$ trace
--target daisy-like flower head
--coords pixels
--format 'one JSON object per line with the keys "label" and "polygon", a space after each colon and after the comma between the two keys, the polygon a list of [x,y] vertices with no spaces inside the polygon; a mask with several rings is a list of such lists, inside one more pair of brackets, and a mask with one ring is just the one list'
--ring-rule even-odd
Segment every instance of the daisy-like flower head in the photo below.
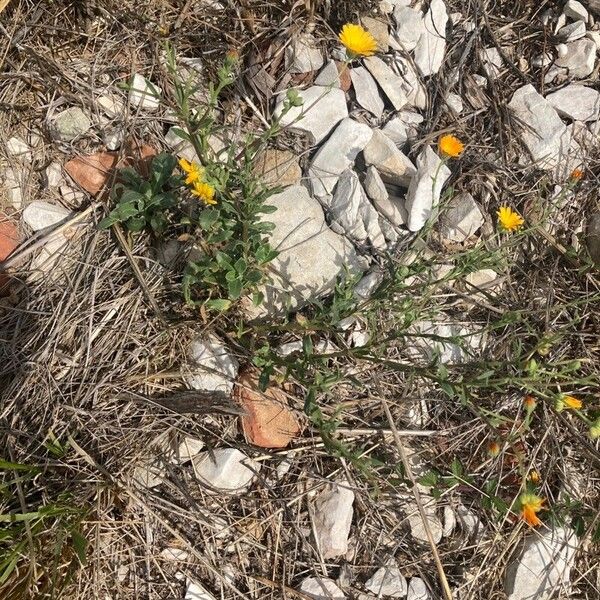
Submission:
{"label": "daisy-like flower head", "polygon": [[525,408],[528,412],[532,412],[536,407],[537,403],[534,397],[530,395],[529,395],[524,398],[523,403]]}
{"label": "daisy-like flower head", "polygon": [[193,188],[191,191],[192,195],[197,196],[201,200],[207,205],[216,205],[217,203],[214,197],[215,195],[215,189],[210,184],[200,181],[196,181],[193,186]]}
{"label": "daisy-like flower head", "polygon": [[360,25],[352,24],[348,23],[343,26],[339,36],[339,40],[346,48],[351,59],[359,56],[371,56],[377,52],[377,44],[373,36]]}
{"label": "daisy-like flower head", "polygon": [[498,218],[500,227],[505,231],[509,232],[517,230],[523,225],[524,219],[515,211],[511,208],[507,206],[501,206],[497,213]]}
{"label": "daisy-like flower head", "polygon": [[557,412],[561,412],[565,409],[573,409],[577,410],[581,409],[583,405],[582,401],[572,396],[568,395],[563,395],[556,400],[555,405],[555,409]]}
{"label": "daisy-like flower head", "polygon": [[520,495],[519,501],[521,516],[530,526],[538,526],[542,524],[542,521],[538,518],[537,513],[543,509],[544,500],[535,494],[530,492],[526,492]]}
{"label": "daisy-like flower head", "polygon": [[464,144],[456,136],[449,134],[440,137],[438,141],[438,148],[440,153],[444,156],[452,158],[457,158],[463,153],[464,149]]}
{"label": "daisy-like flower head", "polygon": [[572,171],[570,178],[573,181],[578,181],[583,178],[584,174],[584,173],[583,169],[579,168],[577,168]]}
{"label": "daisy-like flower head", "polygon": [[180,167],[186,175],[185,181],[186,185],[192,185],[201,180],[204,174],[204,168],[199,164],[194,162],[190,162],[183,158],[178,161]]}

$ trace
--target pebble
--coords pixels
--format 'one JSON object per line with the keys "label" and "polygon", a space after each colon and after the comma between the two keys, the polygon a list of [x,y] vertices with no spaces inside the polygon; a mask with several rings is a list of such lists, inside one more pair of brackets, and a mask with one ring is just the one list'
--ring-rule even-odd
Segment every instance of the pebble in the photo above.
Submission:
{"label": "pebble", "polygon": [[62,166],[60,162],[54,161],[49,164],[45,171],[45,181],[46,187],[51,188],[56,188],[63,184],[64,184],[65,180],[63,175]]}
{"label": "pebble", "polygon": [[332,60],[328,60],[324,67],[320,71],[314,82],[315,85],[327,87],[332,86],[332,87],[341,88],[341,84],[340,75],[336,63]]}
{"label": "pebble", "polygon": [[567,54],[557,59],[555,63],[556,66],[568,69],[569,75],[575,78],[586,78],[593,72],[596,60],[596,45],[594,41],[587,38],[583,38],[567,44]]}
{"label": "pebble", "polygon": [[443,509],[443,537],[449,537],[455,529],[456,525],[456,516],[453,510],[449,505],[445,505]]}
{"label": "pebble", "polygon": [[445,35],[446,27],[448,20],[448,15],[445,4],[442,0],[432,0],[424,19],[424,31],[417,43],[414,50],[414,61],[422,76],[426,77],[437,73],[441,67],[445,54],[446,42]]}
{"label": "pebble", "polygon": [[30,148],[27,143],[20,138],[15,136],[9,139],[6,143],[6,150],[8,155],[12,157],[27,161],[32,161],[32,153]]}
{"label": "pebble", "polygon": [[90,129],[92,124],[90,120],[80,107],[71,107],[54,116],[51,122],[50,127],[51,133],[53,138],[59,141],[63,141],[68,142],[84,134]]}
{"label": "pebble", "polygon": [[440,216],[439,225],[439,229],[442,236],[450,241],[459,242],[464,242],[466,239],[475,234],[484,223],[484,218],[481,209],[470,193],[464,192],[455,195],[448,203]]}
{"label": "pebble", "polygon": [[215,335],[201,335],[192,341],[189,351],[191,365],[188,372],[183,375],[188,386],[196,390],[215,391],[230,393],[239,368],[239,364],[236,358],[232,356],[226,346]]}
{"label": "pebble", "polygon": [[394,19],[397,26],[394,34],[394,38],[406,53],[414,50],[421,36],[425,31],[425,24],[422,13],[418,10],[405,6],[398,5],[394,10]]}
{"label": "pebble", "polygon": [[458,523],[465,534],[470,538],[476,537],[479,534],[483,533],[484,529],[484,525],[477,515],[463,504],[459,502],[456,508],[456,515]]}
{"label": "pebble", "polygon": [[397,145],[402,147],[406,142],[416,138],[418,133],[418,125],[423,122],[423,117],[419,113],[410,111],[403,111],[391,119],[381,130]]}
{"label": "pebble", "polygon": [[509,600],[549,600],[557,589],[568,589],[571,570],[579,544],[578,538],[570,527],[559,527],[549,528],[545,527],[528,535],[525,540],[517,558],[510,563],[506,571],[505,588]]}
{"label": "pebble", "polygon": [[31,279],[37,279],[38,276],[50,272],[57,261],[62,255],[68,244],[68,241],[65,236],[61,234],[57,234],[47,241],[39,252],[35,256],[31,263],[30,270],[32,274],[28,277]]}
{"label": "pebble", "polygon": [[23,211],[22,216],[23,221],[34,231],[38,231],[58,224],[65,220],[71,213],[66,208],[43,201],[34,201],[27,206]]}
{"label": "pebble", "polygon": [[409,106],[424,110],[427,108],[428,100],[427,91],[419,75],[413,66],[411,61],[401,56],[395,56],[394,63],[401,74],[402,84],[402,89],[406,96],[406,101]]}
{"label": "pebble", "polygon": [[398,75],[380,58],[376,56],[372,56],[364,59],[364,63],[366,67],[377,82],[395,109],[400,111],[407,103],[407,98],[403,90],[404,80]]}
{"label": "pebble", "polygon": [[375,166],[384,182],[404,187],[408,187],[416,173],[416,169],[410,159],[399,150],[392,140],[379,130],[374,130],[371,139],[362,152],[367,166]]}
{"label": "pebble", "polygon": [[446,99],[447,106],[454,115],[459,116],[463,111],[463,103],[462,99],[459,95],[454,93],[449,93]]}
{"label": "pebble", "polygon": [[396,196],[391,196],[388,191],[376,168],[369,165],[365,179],[365,188],[368,194],[378,211],[390,221],[393,225],[398,227],[406,224],[407,218],[407,213],[404,204],[403,199]]}
{"label": "pebble", "polygon": [[588,12],[582,3],[577,0],[568,0],[563,9],[563,12],[566,17],[571,19],[575,21],[580,21],[587,22],[589,16]]}
{"label": "pebble", "polygon": [[341,484],[331,483],[316,497],[314,505],[314,523],[317,545],[324,560],[347,554],[348,548],[348,541],[353,515],[354,493],[345,482]]}
{"label": "pebble", "polygon": [[368,273],[361,278],[354,288],[353,293],[354,296],[362,300],[369,299],[383,281],[384,277],[380,271],[374,270]]}
{"label": "pebble", "polygon": [[344,600],[346,597],[340,588],[331,579],[319,577],[309,577],[304,579],[298,590],[313,600]]}
{"label": "pebble", "polygon": [[182,131],[180,127],[174,126],[169,129],[165,136],[165,143],[178,158],[182,158],[191,162],[199,162],[198,156],[191,142],[182,138],[178,133]]}
{"label": "pebble", "polygon": [[324,62],[322,53],[315,45],[315,40],[313,36],[305,33],[292,40],[285,50],[285,57],[286,67],[289,72],[298,74],[307,73],[318,70],[322,67]]}
{"label": "pebble", "polygon": [[152,83],[137,72],[133,77],[130,87],[129,94],[129,104],[144,110],[152,111],[157,109],[160,105],[160,99],[162,92],[161,88]]}
{"label": "pebble", "polygon": [[198,455],[203,449],[205,445],[203,441],[198,439],[187,436],[185,436],[178,447],[175,459],[181,464],[188,462]]}
{"label": "pebble", "polygon": [[431,597],[425,583],[421,578],[417,577],[412,577],[408,585],[407,596],[407,600],[430,600]]}
{"label": "pebble", "polygon": [[124,141],[125,133],[123,129],[119,127],[113,127],[105,130],[103,136],[104,143],[108,151],[113,151],[118,150]]}
{"label": "pebble", "polygon": [[482,50],[480,58],[484,73],[491,79],[496,79],[499,75],[503,64],[503,60],[498,49],[495,47],[489,47]]}
{"label": "pebble", "polygon": [[565,43],[574,41],[585,37],[586,33],[586,24],[582,21],[578,21],[566,25],[560,29],[557,33],[557,38]]}
{"label": "pebble", "polygon": [[[281,119],[280,124],[293,130],[309,133],[312,142],[318,144],[328,135],[337,124],[348,116],[348,112],[345,94],[341,89],[315,85],[303,90],[299,90],[298,94],[303,100],[303,105],[291,108]],[[274,114],[276,118],[281,117],[285,99],[284,93],[276,106]]]}
{"label": "pebble", "polygon": [[215,597],[211,594],[201,585],[188,579],[187,584],[186,592],[184,600],[215,600]]}
{"label": "pebble", "polygon": [[357,101],[362,107],[370,112],[378,118],[382,116],[384,108],[384,103],[379,93],[376,81],[371,75],[367,69],[363,67],[356,67],[351,70],[350,73]]}
{"label": "pebble", "polygon": [[13,208],[20,210],[22,206],[24,194],[23,195],[24,183],[29,177],[28,172],[15,166],[16,167],[6,167],[2,173],[2,177],[4,192],[8,201]]}
{"label": "pebble", "polygon": [[58,188],[63,199],[67,205],[73,208],[79,208],[83,203],[85,199],[85,194],[78,190],[76,190],[71,187],[67,185],[62,185]]}
{"label": "pebble", "polygon": [[582,85],[574,84],[569,84],[563,88],[546,96],[547,101],[555,108],[560,115],[578,121],[597,121],[600,117],[600,93],[594,89]]}
{"label": "pebble", "polygon": [[410,231],[419,231],[425,224],[438,204],[442,188],[451,174],[448,168],[441,160],[431,147],[427,146],[421,153],[417,159],[416,173],[412,179],[407,192],[405,205],[408,213],[408,227]]}
{"label": "pebble", "polygon": [[112,118],[114,118],[122,114],[124,109],[124,104],[119,100],[115,97],[111,95],[101,95],[96,100],[96,104],[98,104],[106,115]]}
{"label": "pebble", "polygon": [[318,198],[325,198],[332,193],[342,172],[351,167],[356,157],[371,140],[373,133],[368,125],[346,118],[339,124],[325,144],[318,150],[308,170],[313,194]]}
{"label": "pebble", "polygon": [[400,571],[397,565],[396,560],[392,557],[385,566],[378,569],[375,573],[365,584],[366,589],[378,595],[378,597],[382,596],[396,598],[403,598],[407,593],[407,584],[406,580]]}
{"label": "pebble", "polygon": [[203,452],[195,456],[192,460],[194,471],[198,478],[210,487],[223,492],[241,492],[248,488],[255,476],[260,469],[261,465],[249,458],[239,450],[234,448],[218,448],[210,452]]}

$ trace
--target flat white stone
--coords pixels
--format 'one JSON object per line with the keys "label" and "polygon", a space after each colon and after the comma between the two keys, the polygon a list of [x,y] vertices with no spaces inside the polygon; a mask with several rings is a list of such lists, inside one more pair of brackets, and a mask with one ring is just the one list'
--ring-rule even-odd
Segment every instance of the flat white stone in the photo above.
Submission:
{"label": "flat white stone", "polygon": [[129,95],[129,102],[132,106],[137,107],[143,110],[156,110],[160,105],[160,99],[162,91],[159,87],[149,81],[137,72],[133,77],[130,88]]}
{"label": "flat white stone", "polygon": [[600,31],[592,30],[586,32],[586,37],[590,39],[595,43],[597,50],[600,50]]}
{"label": "flat white stone", "polygon": [[304,579],[298,590],[314,600],[344,600],[346,597],[340,588],[339,588],[332,579],[317,577],[309,577]]}
{"label": "flat white stone", "polygon": [[305,187],[298,185],[288,187],[282,192],[269,197],[268,204],[275,207],[276,211],[265,216],[265,220],[275,224],[269,243],[280,253],[269,265],[269,271],[272,281],[263,288],[265,302],[258,307],[246,308],[251,316],[279,315],[303,305],[310,300],[320,298],[332,292],[338,278],[347,268],[351,274],[357,275],[366,270],[366,261],[358,257],[351,242],[328,227],[320,203],[309,195]]}
{"label": "flat white stone", "polygon": [[331,194],[342,172],[351,167],[358,153],[364,149],[371,139],[373,132],[368,125],[346,118],[340,123],[327,141],[317,152],[308,170],[313,194],[319,198],[324,198]]}
{"label": "flat white stone", "polygon": [[548,95],[546,98],[561,116],[569,118],[578,121],[597,121],[600,117],[600,93],[594,89],[582,85],[570,84],[565,87]]}
{"label": "flat white stone", "polygon": [[401,226],[405,224],[407,219],[407,214],[402,199],[398,197],[390,195],[376,168],[372,166],[368,166],[365,178],[365,189],[377,210],[395,226]]}
{"label": "flat white stone", "polygon": [[442,0],[432,0],[424,19],[424,31],[418,41],[414,51],[414,61],[422,76],[426,77],[438,72],[443,62],[446,47],[445,32],[448,19],[448,15],[445,4]]}
{"label": "flat white stone", "polygon": [[321,68],[324,62],[322,53],[319,49],[315,47],[315,40],[313,36],[309,34],[301,34],[292,40],[285,50],[285,60],[287,69],[291,73],[298,73],[300,74],[315,71]]}
{"label": "flat white stone", "polygon": [[538,167],[547,170],[553,170],[567,156],[570,144],[570,138],[566,126],[562,121],[552,104],[538,93],[532,85],[528,84],[516,90],[508,106],[511,111],[517,118],[522,126],[520,134],[521,138]]}
{"label": "flat white stone", "polygon": [[457,242],[462,242],[472,235],[474,235],[484,223],[484,217],[480,208],[470,193],[464,192],[455,195],[448,203],[440,217],[439,223],[439,227],[441,235],[449,240]]}
{"label": "flat white stone", "polygon": [[379,224],[379,215],[368,199],[355,172],[349,169],[342,173],[336,187],[335,192],[331,201],[324,202],[330,215],[330,222],[340,227],[348,238],[356,242],[361,243],[369,242],[375,248],[381,250],[386,248],[385,238]]}
{"label": "flat white stone", "polygon": [[368,166],[372,165],[376,167],[381,177],[384,182],[404,187],[408,187],[416,173],[416,168],[410,159],[399,150],[392,140],[387,137],[381,130],[374,130],[371,139],[364,149],[363,154],[366,165]]}
{"label": "flat white stone", "polygon": [[384,103],[381,97],[375,80],[366,68],[362,67],[351,68],[350,73],[357,101],[361,106],[379,118],[383,115]]}
{"label": "flat white stone", "polygon": [[417,577],[412,577],[408,585],[407,596],[407,600],[430,600],[431,597],[425,583],[421,578]]}
{"label": "flat white stone", "polygon": [[64,220],[71,214],[70,211],[63,207],[43,201],[34,201],[27,206],[23,211],[22,216],[23,221],[34,231],[38,231],[56,225]]}
{"label": "flat white stone", "polygon": [[487,47],[489,48],[482,49],[480,58],[484,72],[491,80],[497,78],[503,65],[503,60],[500,53],[496,47]]}
{"label": "flat white stone", "polygon": [[124,109],[124,104],[118,99],[114,96],[110,95],[102,95],[97,98],[96,102],[107,116],[114,118],[122,114]]}
{"label": "flat white stone", "polygon": [[328,60],[325,66],[321,69],[313,84],[326,87],[333,86],[331,87],[341,88],[341,83],[339,73],[336,63],[332,60]]}
{"label": "flat white stone", "polygon": [[181,442],[178,447],[176,458],[179,463],[184,463],[190,461],[202,451],[205,445],[203,441],[186,435]]}
{"label": "flat white stone", "polygon": [[60,141],[70,141],[87,132],[92,125],[90,120],[80,107],[71,107],[54,116],[50,127],[53,138]]}
{"label": "flat white stone", "polygon": [[165,136],[165,142],[172,151],[178,158],[182,158],[190,162],[199,162],[198,156],[191,142],[181,137],[178,133],[178,131],[184,131],[179,127],[175,126],[170,128]]}
{"label": "flat white stone", "polygon": [[407,104],[418,109],[426,109],[428,101],[427,91],[418,73],[413,66],[411,61],[401,56],[396,56],[393,61],[401,74],[402,82],[402,88],[407,100]]}
{"label": "flat white stone", "polygon": [[443,537],[449,537],[455,529],[456,525],[456,516],[453,510],[450,506],[446,505],[443,509]]}
{"label": "flat white stone", "polygon": [[564,7],[563,12],[566,17],[571,19],[575,21],[582,21],[586,22],[588,19],[588,12],[581,2],[577,0],[568,0]]}
{"label": "flat white stone", "polygon": [[186,592],[184,600],[215,600],[215,597],[211,594],[201,585],[193,581],[188,580],[187,585]]}
{"label": "flat white stone", "polygon": [[417,159],[417,171],[410,183],[406,197],[406,209],[408,213],[408,227],[410,231],[419,231],[424,225],[431,215],[433,210],[437,208],[443,186],[452,173],[434,151],[428,146],[421,153]]}
{"label": "flat white stone", "polygon": [[24,194],[24,182],[30,177],[27,171],[15,166],[16,167],[6,167],[2,173],[2,183],[7,199],[11,206],[17,210],[20,210],[22,206]]}
{"label": "flat white stone", "polygon": [[239,364],[236,358],[232,356],[226,346],[213,334],[199,336],[192,341],[189,352],[190,364],[189,372],[184,373],[184,379],[189,387],[197,390],[216,391],[230,393],[239,368]]}
{"label": "flat white stone", "polygon": [[[425,517],[435,543],[439,543],[442,537],[443,527],[441,522],[437,515],[435,499],[430,495],[428,489],[421,486],[419,489],[421,498],[424,506]],[[406,508],[407,518],[411,532],[413,538],[423,542],[428,542],[428,538],[426,529],[416,503],[412,503]]]}
{"label": "flat white stone", "polygon": [[415,139],[418,134],[418,125],[423,122],[423,117],[419,113],[410,111],[403,111],[391,119],[381,130],[398,146],[404,145],[407,141]]}
{"label": "flat white stone", "polygon": [[220,491],[233,492],[239,492],[244,490],[250,485],[261,465],[249,458],[236,448],[218,448],[210,452],[203,452],[192,459],[193,468],[197,478],[209,486]]}
{"label": "flat white stone", "polygon": [[594,70],[596,58],[596,45],[594,41],[587,38],[583,38],[567,44],[567,51],[566,55],[557,59],[555,63],[556,66],[568,69],[569,75],[576,78],[584,78],[589,76]]}
{"label": "flat white stone", "polygon": [[406,53],[414,50],[421,36],[425,31],[425,24],[423,14],[418,10],[405,6],[398,5],[394,9],[393,15],[397,26],[394,34],[394,38]]}
{"label": "flat white stone", "polygon": [[564,42],[571,42],[585,37],[586,33],[586,24],[582,21],[578,21],[566,25],[560,29],[557,33],[557,38]]}
{"label": "flat white stone", "polygon": [[396,110],[402,109],[407,103],[407,99],[403,89],[403,79],[394,72],[383,60],[376,56],[372,56],[364,59],[364,63],[383,91]]}
{"label": "flat white stone", "polygon": [[54,160],[45,170],[45,180],[47,188],[54,188],[58,187],[63,184],[65,181],[62,170],[62,164]]}
{"label": "flat white stone", "polygon": [[8,155],[14,158],[30,161],[32,158],[32,154],[31,149],[27,143],[20,138],[15,136],[9,139],[6,143],[6,150]]}
{"label": "flat white stone", "polygon": [[85,195],[82,191],[74,189],[67,185],[61,185],[59,188],[60,193],[66,204],[71,207],[76,208],[80,206],[85,199]]}
{"label": "flat white stone", "polygon": [[453,114],[457,116],[461,114],[463,110],[463,104],[462,99],[459,95],[454,93],[450,93],[446,99],[447,106]]}
{"label": "flat white stone", "polygon": [[[293,107],[281,118],[280,125],[299,131],[308,133],[313,141],[318,144],[326,137],[337,124],[348,116],[345,93],[341,89],[315,85],[305,90],[298,90],[298,94],[303,100],[303,106]],[[278,118],[282,113],[285,97],[284,93],[277,105],[274,114]]]}
{"label": "flat white stone", "polygon": [[380,271],[374,270],[363,276],[354,288],[353,295],[358,298],[363,300],[368,299],[372,295],[382,282],[384,278],[383,274]]}
{"label": "flat white stone", "polygon": [[556,591],[561,590],[567,594],[563,597],[569,597],[569,585],[570,573],[579,544],[579,540],[571,528],[566,527],[544,528],[529,534],[525,540],[517,558],[510,563],[506,571],[505,588],[509,600],[548,600]]}
{"label": "flat white stone", "polygon": [[119,127],[113,127],[115,128],[110,128],[105,131],[103,136],[105,145],[108,151],[112,151],[117,150],[122,144],[124,140],[125,134],[123,129]]}
{"label": "flat white stone", "polygon": [[465,534],[469,537],[473,537],[478,534],[482,534],[485,528],[485,526],[476,514],[461,503],[460,502],[456,508],[456,514],[459,525]]}
{"label": "flat white stone", "polygon": [[407,584],[406,580],[400,571],[394,558],[391,558],[384,567],[377,570],[374,574],[365,584],[366,589],[378,595],[378,597],[382,596],[396,598],[403,598],[407,593]]}
{"label": "flat white stone", "polygon": [[334,558],[345,554],[348,550],[348,541],[353,515],[354,492],[344,484],[340,485],[333,483],[328,485],[317,497],[314,504],[314,524],[317,543],[321,554],[324,559]]}

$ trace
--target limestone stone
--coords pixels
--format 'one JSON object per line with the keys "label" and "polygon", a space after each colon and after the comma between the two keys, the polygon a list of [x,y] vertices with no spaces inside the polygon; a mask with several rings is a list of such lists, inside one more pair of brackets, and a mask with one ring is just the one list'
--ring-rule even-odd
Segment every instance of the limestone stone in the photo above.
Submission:
{"label": "limestone stone", "polygon": [[401,74],[403,92],[405,93],[408,105],[421,109],[426,109],[428,102],[427,91],[418,73],[413,66],[411,61],[401,56],[396,56],[394,62]]}
{"label": "limestone stone", "polygon": [[144,110],[152,111],[157,109],[160,105],[160,98],[162,91],[159,87],[152,83],[141,75],[137,73],[133,76],[129,91],[129,103],[134,107]]}
{"label": "limestone stone", "polygon": [[340,588],[331,579],[319,577],[309,577],[304,579],[298,590],[313,600],[344,600],[346,597]]}
{"label": "limestone stone", "polygon": [[323,558],[328,559],[346,554],[348,547],[348,541],[353,515],[354,492],[344,483],[340,484],[334,483],[329,485],[317,496],[314,506],[314,524],[318,547]]}
{"label": "limestone stone", "polygon": [[85,133],[91,128],[91,121],[80,107],[71,107],[57,114],[53,119],[50,127],[53,138],[60,141],[68,142]]}
{"label": "limestone stone", "polygon": [[448,203],[445,209],[441,214],[439,224],[440,232],[446,239],[457,242],[462,242],[477,232],[484,222],[484,218],[480,208],[470,193],[464,192],[455,195]]}
{"label": "limestone stone", "polygon": [[285,59],[287,68],[290,73],[298,73],[300,74],[315,71],[321,68],[324,62],[322,53],[316,46],[315,38],[310,34],[304,34],[300,35],[291,42],[286,48],[285,53]]}
{"label": "limestone stone", "polygon": [[20,138],[15,136],[6,141],[6,148],[7,154],[11,157],[23,160],[30,161],[32,158],[32,154],[31,149],[27,143]]}
{"label": "limestone stone", "polygon": [[586,27],[584,21],[578,21],[566,25],[560,29],[557,33],[557,38],[565,43],[574,41],[583,38],[586,34]]}
{"label": "limestone stone", "polygon": [[377,210],[391,222],[395,226],[401,226],[405,224],[407,219],[407,215],[401,198],[390,195],[379,173],[375,167],[369,165],[365,178],[365,189]]}
{"label": "limestone stone", "polygon": [[376,167],[384,182],[405,187],[409,186],[416,172],[415,167],[408,157],[401,152],[394,143],[381,130],[374,130],[371,139],[364,149],[363,153],[365,162],[368,166],[372,165]]}
{"label": "limestone stone", "polygon": [[389,51],[389,32],[387,23],[381,19],[370,17],[361,17],[362,24],[365,28],[373,37],[377,43],[378,50],[385,53]]}
{"label": "limestone stone", "polygon": [[401,598],[407,595],[407,583],[398,566],[393,556],[384,566],[377,570],[374,574],[365,584],[365,588],[378,596],[382,596],[394,598]]}
{"label": "limestone stone", "polygon": [[325,66],[321,69],[313,84],[326,87],[332,86],[340,89],[341,85],[340,75],[336,63],[332,60],[328,60]]}
{"label": "limestone stone", "polygon": [[195,475],[202,482],[220,492],[242,492],[250,485],[256,474],[260,469],[260,464],[249,458],[237,448],[218,448],[208,452],[204,452],[197,455],[192,460]]}
{"label": "limestone stone", "polygon": [[448,15],[445,3],[441,0],[432,0],[424,19],[424,30],[417,43],[414,50],[414,61],[422,76],[426,77],[438,72],[441,67],[444,58],[446,45],[445,32],[448,19]]}
{"label": "limestone stone", "polygon": [[384,92],[386,96],[396,110],[401,110],[407,103],[406,95],[403,90],[403,79],[398,75],[380,58],[376,56],[371,56],[364,59],[364,64]]}
{"label": "limestone stone", "polygon": [[567,44],[567,52],[564,56],[557,59],[554,65],[567,69],[570,76],[577,78],[584,78],[589,76],[594,70],[596,59],[596,43],[592,40],[587,38],[583,38]]}
{"label": "limestone stone", "polygon": [[580,121],[597,121],[600,117],[600,93],[594,89],[582,85],[570,84],[563,88],[548,95],[546,98],[561,116]]}
{"label": "limestone stone", "polygon": [[233,383],[239,368],[239,364],[237,360],[229,351],[225,345],[215,335],[200,335],[192,341],[189,352],[190,358],[190,364],[189,371],[183,375],[187,385],[196,390],[215,391],[230,393],[233,387]]}
{"label": "limestone stone", "polygon": [[431,598],[430,594],[425,583],[421,578],[417,577],[412,577],[408,585],[407,596],[407,600],[430,600]]}
{"label": "limestone stone", "polygon": [[567,18],[569,18],[575,21],[581,21],[586,22],[588,19],[588,12],[582,3],[577,0],[568,0],[564,7],[563,12]]}
{"label": "limestone stone", "polygon": [[71,213],[65,208],[61,206],[43,201],[34,201],[27,206],[23,211],[22,216],[23,221],[33,230],[37,231],[54,226],[65,220]]}
{"label": "limestone stone", "polygon": [[[299,90],[298,94],[303,99],[303,106],[294,107],[281,118],[281,125],[297,131],[307,132],[314,143],[320,143],[338,123],[348,116],[345,94],[341,89],[315,85],[305,90]],[[280,99],[275,110],[275,116],[279,117],[282,113],[285,96]]]}
{"label": "limestone stone", "polygon": [[414,50],[421,36],[425,31],[425,24],[423,15],[420,11],[410,7],[398,5],[394,9],[393,15],[397,26],[395,31],[394,38],[407,53]]}
{"label": "limestone stone", "polygon": [[300,167],[298,157],[288,150],[281,150],[268,148],[256,157],[255,162],[254,172],[268,188],[277,186],[284,187],[298,184],[302,176],[302,171]]}
{"label": "limestone stone", "polygon": [[366,68],[362,67],[355,67],[350,72],[357,102],[364,108],[380,119],[384,109],[384,103],[381,97],[375,80]]}
{"label": "limestone stone", "polygon": [[491,80],[497,78],[503,65],[503,60],[497,48],[494,46],[482,49],[480,58],[484,72]]}

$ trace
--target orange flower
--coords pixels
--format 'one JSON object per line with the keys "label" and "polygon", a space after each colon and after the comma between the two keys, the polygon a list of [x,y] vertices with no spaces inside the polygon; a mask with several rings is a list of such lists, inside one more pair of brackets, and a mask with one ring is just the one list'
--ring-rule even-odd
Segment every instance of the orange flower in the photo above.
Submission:
{"label": "orange flower", "polygon": [[500,445],[497,441],[493,441],[488,444],[488,448],[487,451],[489,456],[491,457],[495,457],[499,454],[501,449]]}
{"label": "orange flower", "polygon": [[537,484],[539,483],[541,478],[539,472],[536,470],[531,470],[528,478],[532,483]]}
{"label": "orange flower", "polygon": [[497,213],[499,224],[501,229],[508,232],[517,230],[524,224],[524,220],[518,213],[508,206],[501,206]]}
{"label": "orange flower", "polygon": [[456,158],[462,154],[464,150],[464,144],[456,137],[449,134],[441,136],[438,142],[438,148],[441,154],[447,157]]}
{"label": "orange flower", "polygon": [[571,180],[576,181],[578,181],[583,178],[584,174],[584,172],[581,168],[577,168],[572,171],[572,172],[570,176]]}
{"label": "orange flower", "polygon": [[537,403],[534,397],[530,395],[529,395],[524,398],[523,403],[525,408],[528,412],[532,412],[536,407]]}
{"label": "orange flower", "polygon": [[535,494],[528,492],[521,494],[519,501],[520,505],[521,516],[530,526],[538,526],[542,524],[542,521],[538,518],[537,513],[543,509],[544,500]]}
{"label": "orange flower", "polygon": [[578,410],[583,407],[583,402],[575,397],[568,395],[564,395],[556,400],[555,405],[555,409],[557,412],[561,412],[565,409],[571,409]]}

